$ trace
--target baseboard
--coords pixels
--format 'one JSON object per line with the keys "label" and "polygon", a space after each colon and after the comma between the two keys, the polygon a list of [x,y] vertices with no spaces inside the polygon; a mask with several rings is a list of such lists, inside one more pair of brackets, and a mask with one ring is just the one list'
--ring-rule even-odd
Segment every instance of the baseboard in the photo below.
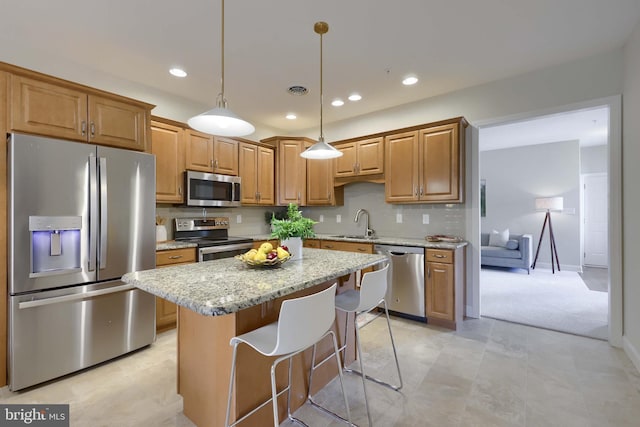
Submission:
{"label": "baseboard", "polygon": [[640,353],[636,347],[623,335],[623,348],[625,352],[632,362],[638,371],[640,371]]}
{"label": "baseboard", "polygon": [[[561,264],[561,268],[560,269],[561,271],[565,271],[578,272],[578,273],[582,272],[582,269],[580,265],[567,265]],[[538,262],[536,265],[537,268],[551,270],[552,268],[551,263]]]}

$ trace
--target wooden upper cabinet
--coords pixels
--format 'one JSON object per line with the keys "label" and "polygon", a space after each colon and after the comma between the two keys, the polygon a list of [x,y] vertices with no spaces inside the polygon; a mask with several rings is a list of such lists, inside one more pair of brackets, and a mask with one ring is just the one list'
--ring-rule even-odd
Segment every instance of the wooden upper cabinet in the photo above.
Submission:
{"label": "wooden upper cabinet", "polygon": [[422,167],[421,172],[420,199],[429,202],[462,202],[461,179],[461,166],[462,160],[459,154],[458,124],[449,124],[426,129],[420,131],[420,152]]}
{"label": "wooden upper cabinet", "polygon": [[11,78],[11,99],[10,126],[11,130],[110,146],[141,151],[147,150],[148,130],[150,123],[150,110],[152,106],[122,97],[102,95],[79,86],[75,88],[73,84],[48,77],[34,78],[12,73]]}
{"label": "wooden upper cabinet", "polygon": [[418,200],[419,188],[419,154],[418,131],[413,131],[385,136],[385,195],[386,201],[390,203],[397,202],[412,202]]}
{"label": "wooden upper cabinet", "polygon": [[275,158],[273,149],[252,144],[241,142],[239,145],[239,171],[241,179],[241,203],[244,205],[271,205],[275,204],[274,189],[274,172]]}
{"label": "wooden upper cabinet", "polygon": [[186,138],[186,149],[185,156],[186,160],[185,169],[213,173],[213,136],[193,130],[188,130]]}
{"label": "wooden upper cabinet", "polygon": [[334,162],[326,159],[307,159],[307,205],[311,206],[316,205],[335,205],[333,180],[334,174],[333,170]]}
{"label": "wooden upper cabinet", "polygon": [[17,75],[11,75],[11,97],[10,126],[11,130],[50,136],[87,142],[88,128],[87,94],[80,91]]}
{"label": "wooden upper cabinet", "polygon": [[445,121],[413,131],[385,136],[385,162],[386,174],[385,191],[386,201],[390,203],[405,203],[409,202],[430,203],[464,203],[464,128],[467,122],[460,118]]}
{"label": "wooden upper cabinet", "polygon": [[186,169],[211,173],[238,176],[238,141],[229,138],[217,137],[204,133],[193,130],[188,130],[186,149]]}
{"label": "wooden upper cabinet", "polygon": [[310,142],[303,138],[287,139],[276,138],[277,142],[277,163],[276,167],[277,205],[286,205],[293,203],[301,206],[306,204],[306,175],[307,163],[306,159],[300,156]]}
{"label": "wooden upper cabinet", "polygon": [[181,203],[184,201],[183,189],[183,173],[185,168],[184,151],[184,129],[180,127],[156,121],[151,121],[151,140],[152,152],[156,157],[156,202]]}
{"label": "wooden upper cabinet", "polygon": [[228,138],[215,136],[213,144],[213,172],[219,174],[238,176],[238,141]]}
{"label": "wooden upper cabinet", "polygon": [[145,135],[147,127],[147,115],[146,110],[140,107],[123,102],[97,96],[89,95],[88,99],[89,119],[89,142],[121,148],[145,151]]}
{"label": "wooden upper cabinet", "polygon": [[382,137],[377,137],[340,144],[336,144],[336,148],[343,152],[343,155],[335,160],[336,169],[335,174],[336,177],[349,177],[365,175],[380,174],[384,172],[384,146]]}

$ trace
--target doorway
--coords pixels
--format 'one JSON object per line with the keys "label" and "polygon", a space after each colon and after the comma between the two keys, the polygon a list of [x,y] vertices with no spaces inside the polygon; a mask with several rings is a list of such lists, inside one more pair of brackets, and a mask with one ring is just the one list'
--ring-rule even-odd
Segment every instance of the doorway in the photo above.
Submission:
{"label": "doorway", "polygon": [[[609,239],[608,226],[609,201],[607,195],[608,183],[609,123],[610,109],[606,104],[494,123],[479,129],[479,179],[487,185],[487,217],[480,220],[480,230],[485,233],[497,230],[509,229],[512,234],[532,234],[535,252],[540,235],[539,215],[533,210],[533,201],[537,197],[561,196],[565,199],[564,210],[554,215],[554,231],[563,271],[552,273],[550,260],[544,260],[546,245],[541,248],[541,259],[530,275],[517,271],[482,267],[479,276],[481,315],[608,340],[609,298],[607,285],[603,292],[601,269],[605,269],[604,275],[608,278]],[[599,290],[592,290],[585,282],[599,276]],[[507,182],[500,182],[499,164],[503,166],[508,178]]]}

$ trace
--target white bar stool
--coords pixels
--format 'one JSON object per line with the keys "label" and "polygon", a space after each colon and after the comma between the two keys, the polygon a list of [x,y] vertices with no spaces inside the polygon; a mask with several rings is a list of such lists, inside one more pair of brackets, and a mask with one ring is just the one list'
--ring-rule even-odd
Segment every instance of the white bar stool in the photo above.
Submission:
{"label": "white bar stool", "polygon": [[[388,275],[388,263],[385,267],[379,270],[365,273],[362,278],[361,282],[360,291],[352,290],[347,291],[336,296],[335,301],[336,309],[347,313],[354,313],[354,323],[355,327],[357,351],[360,367],[360,371],[345,368],[345,371],[357,374],[361,376],[363,381],[363,388],[369,424],[371,426],[373,425],[369,408],[366,383],[365,379],[370,380],[382,385],[390,388],[395,391],[399,391],[402,387],[403,383],[398,359],[385,298],[387,289]],[[393,385],[365,374],[363,363],[363,351],[362,353],[357,320],[358,316],[369,312],[378,307],[382,302],[385,313],[399,380],[399,385]],[[346,347],[346,341],[340,349],[342,352]],[[348,314],[346,320],[348,324]]]}
{"label": "white bar stool", "polygon": [[[307,426],[304,422],[293,417],[290,410],[291,392],[291,379],[292,365],[291,358],[313,345],[313,351],[315,359],[315,344],[328,335],[332,336],[334,348],[347,416],[346,420],[350,425],[350,414],[347,397],[343,382],[341,364],[336,336],[331,328],[335,320],[335,295],[337,284],[333,284],[330,288],[308,296],[287,300],[282,303],[278,321],[231,339],[229,344],[233,346],[233,355],[227,408],[225,426],[235,426],[270,402],[273,404],[274,426],[279,426],[279,419],[277,398],[284,393],[288,392],[287,412],[288,417],[291,421]],[[264,356],[280,356],[273,363],[271,367],[271,379],[272,397],[231,424],[229,424],[230,412],[236,365],[237,348],[240,343],[245,343]],[[276,365],[285,360],[289,360],[288,381],[287,387],[278,392],[276,386]]]}

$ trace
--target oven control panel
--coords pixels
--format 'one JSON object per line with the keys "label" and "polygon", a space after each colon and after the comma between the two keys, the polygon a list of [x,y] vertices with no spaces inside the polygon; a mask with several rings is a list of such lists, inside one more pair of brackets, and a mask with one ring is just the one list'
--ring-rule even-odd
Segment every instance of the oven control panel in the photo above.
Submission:
{"label": "oven control panel", "polygon": [[195,231],[204,230],[227,229],[229,228],[229,217],[203,217],[199,218],[175,218],[175,231]]}

